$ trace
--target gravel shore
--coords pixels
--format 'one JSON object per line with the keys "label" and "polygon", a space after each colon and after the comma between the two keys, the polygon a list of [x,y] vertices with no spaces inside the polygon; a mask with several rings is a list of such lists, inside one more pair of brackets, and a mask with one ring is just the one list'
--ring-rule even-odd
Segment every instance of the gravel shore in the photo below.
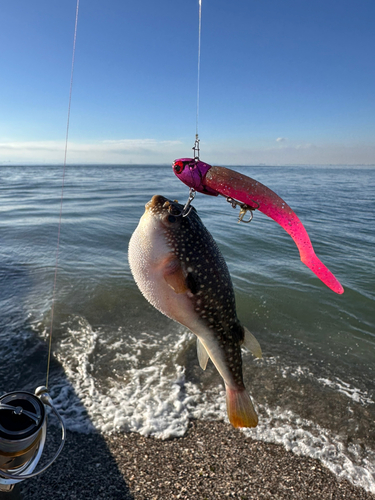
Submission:
{"label": "gravel shore", "polygon": [[[375,495],[354,486],[346,480],[339,480],[317,460],[296,456],[279,445],[256,441],[245,437],[243,433],[222,422],[192,421],[185,437],[163,441],[134,434],[121,433],[104,436],[97,434],[86,435],[68,432],[66,445],[61,456],[42,476],[23,482],[18,488],[18,498],[29,500],[65,499],[72,500],[118,499],[127,500],[167,500],[171,499],[214,500],[233,498],[246,500],[255,499],[300,499],[375,500]],[[56,446],[57,439],[52,437],[49,448]]]}

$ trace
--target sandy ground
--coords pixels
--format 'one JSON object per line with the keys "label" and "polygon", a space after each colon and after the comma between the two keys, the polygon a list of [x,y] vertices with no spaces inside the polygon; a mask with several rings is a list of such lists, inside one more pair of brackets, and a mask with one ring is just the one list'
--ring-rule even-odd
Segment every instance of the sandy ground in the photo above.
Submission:
{"label": "sandy ground", "polygon": [[[161,500],[178,499],[217,500],[230,498],[243,499],[300,499],[375,500],[375,495],[355,487],[346,480],[340,481],[317,460],[296,456],[279,445],[260,442],[245,437],[241,432],[222,422],[211,422],[193,421],[185,437],[164,441],[133,434],[120,433],[107,436],[96,434],[86,435],[68,432],[66,445],[61,456],[42,476],[22,482],[11,495],[0,494],[0,498],[32,500],[57,499],[81,500],[107,499]],[[50,448],[56,446],[57,440],[49,436]]]}

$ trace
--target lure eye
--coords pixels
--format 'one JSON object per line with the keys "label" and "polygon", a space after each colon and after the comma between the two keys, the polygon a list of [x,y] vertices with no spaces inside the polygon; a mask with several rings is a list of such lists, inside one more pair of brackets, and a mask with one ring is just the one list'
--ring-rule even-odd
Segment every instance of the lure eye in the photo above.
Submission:
{"label": "lure eye", "polygon": [[184,168],[184,163],[180,161],[178,161],[174,163],[173,168],[176,174],[180,174]]}
{"label": "lure eye", "polygon": [[176,222],[176,217],[172,215],[169,215],[168,217],[168,221],[172,223]]}

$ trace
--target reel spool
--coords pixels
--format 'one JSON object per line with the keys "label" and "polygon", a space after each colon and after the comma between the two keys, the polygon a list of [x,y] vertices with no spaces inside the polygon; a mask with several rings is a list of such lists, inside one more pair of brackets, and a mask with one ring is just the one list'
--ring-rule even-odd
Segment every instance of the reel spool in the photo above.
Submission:
{"label": "reel spool", "polygon": [[[0,397],[0,492],[10,492],[16,483],[35,476],[45,471],[59,456],[65,443],[65,424],[53,404],[45,386],[36,389],[35,394],[22,391],[8,393]],[[34,472],[42,454],[46,438],[47,428],[47,415],[46,406],[50,407],[58,418],[62,432],[61,443],[54,457],[41,469]]]}

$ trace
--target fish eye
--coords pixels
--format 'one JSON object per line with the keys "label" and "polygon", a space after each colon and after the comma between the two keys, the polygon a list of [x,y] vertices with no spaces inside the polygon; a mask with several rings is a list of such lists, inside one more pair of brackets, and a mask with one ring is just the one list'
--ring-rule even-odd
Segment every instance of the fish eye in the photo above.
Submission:
{"label": "fish eye", "polygon": [[173,168],[176,174],[180,174],[184,168],[184,163],[180,161],[178,161],[174,163]]}
{"label": "fish eye", "polygon": [[176,217],[172,215],[169,215],[168,217],[168,221],[172,223],[176,222]]}

